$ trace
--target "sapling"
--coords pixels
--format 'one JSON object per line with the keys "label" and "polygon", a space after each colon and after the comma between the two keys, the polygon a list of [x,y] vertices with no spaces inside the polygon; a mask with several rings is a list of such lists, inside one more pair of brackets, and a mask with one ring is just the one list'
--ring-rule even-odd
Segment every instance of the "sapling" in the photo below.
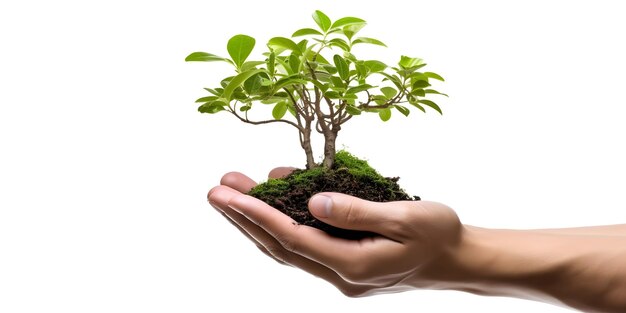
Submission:
{"label": "sapling", "polygon": [[[205,88],[210,95],[197,99],[199,112],[213,114],[226,111],[243,122],[256,125],[275,123],[287,124],[297,129],[300,144],[306,155],[306,169],[312,169],[318,166],[328,169],[333,168],[336,156],[336,138],[344,124],[356,116],[365,113],[375,113],[384,121],[389,121],[394,110],[405,116],[409,115],[411,106],[425,112],[427,106],[441,114],[441,108],[426,96],[435,95],[446,95],[431,88],[431,80],[445,80],[435,72],[419,71],[426,65],[422,59],[402,55],[396,66],[390,66],[379,60],[366,60],[358,58],[355,53],[357,46],[371,45],[386,46],[378,39],[357,35],[366,24],[365,20],[354,17],[345,17],[333,21],[325,14],[318,10],[312,16],[317,28],[303,28],[294,32],[290,37],[274,37],[270,39],[261,60],[247,60],[257,43],[253,37],[241,34],[233,36],[227,43],[228,58],[205,52],[195,52],[186,57],[186,61],[200,61],[207,62],[218,61],[230,63],[234,68],[234,75],[224,78],[217,88]],[[323,160],[320,165],[315,162],[310,136],[315,132],[324,136]],[[271,118],[258,120],[251,118],[249,113],[256,106],[273,105]]]}
{"label": "sapling", "polygon": [[[413,107],[425,112],[427,107],[441,113],[440,107],[427,97],[433,95],[446,95],[431,88],[431,80],[445,80],[435,72],[419,71],[426,65],[422,59],[405,56],[401,56],[397,66],[389,66],[379,60],[359,59],[355,53],[357,46],[373,45],[386,46],[378,39],[357,35],[366,24],[365,20],[354,17],[346,17],[333,21],[321,11],[315,11],[312,16],[318,28],[303,28],[294,32],[290,37],[273,37],[268,42],[262,60],[248,60],[256,42],[253,37],[241,34],[233,36],[227,43],[228,58],[205,52],[195,52],[186,57],[186,61],[220,61],[232,64],[235,74],[222,79],[219,88],[206,88],[210,95],[198,99],[199,112],[213,114],[226,111],[243,122],[256,125],[275,123],[287,124],[297,129],[300,144],[306,155],[306,170],[297,170],[282,179],[271,179],[253,188],[248,193],[290,216],[298,223],[319,228],[334,236],[355,239],[376,235],[368,232],[340,229],[315,219],[307,209],[307,203],[311,196],[319,192],[328,191],[340,192],[372,201],[420,200],[415,196],[409,196],[397,183],[398,178],[385,178],[363,161],[344,151],[336,151],[335,145],[337,136],[343,125],[354,117],[366,113],[375,113],[384,121],[389,121],[394,110],[407,117]],[[311,139],[313,133],[319,133],[324,137],[323,160],[320,164],[315,162]],[[272,118],[255,119],[250,112],[264,106],[272,106]]]}

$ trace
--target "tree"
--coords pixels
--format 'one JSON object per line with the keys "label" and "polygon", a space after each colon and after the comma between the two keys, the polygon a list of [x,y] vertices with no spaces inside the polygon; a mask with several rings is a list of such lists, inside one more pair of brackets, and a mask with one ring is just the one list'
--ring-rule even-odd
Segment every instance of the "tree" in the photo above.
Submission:
{"label": "tree", "polygon": [[[447,96],[431,88],[430,79],[445,81],[437,73],[417,71],[426,65],[422,59],[402,56],[397,67],[390,67],[378,60],[360,60],[351,52],[356,45],[367,44],[386,46],[382,41],[372,38],[355,36],[367,24],[364,20],[354,17],[344,17],[333,22],[326,14],[318,10],[312,16],[318,28],[302,28],[292,34],[292,38],[304,38],[297,42],[287,37],[272,37],[267,44],[268,50],[263,61],[247,61],[257,41],[252,37],[240,34],[234,36],[226,43],[230,59],[204,52],[195,52],[186,57],[186,61],[221,61],[233,64],[236,74],[223,79],[219,88],[205,88],[211,95],[197,99],[199,112],[212,114],[224,111],[230,113],[243,122],[256,125],[274,123],[284,123],[292,126],[298,130],[300,144],[306,155],[306,168],[316,167],[311,141],[313,129],[324,136],[324,158],[322,164],[325,168],[332,168],[335,160],[335,144],[337,136],[343,125],[355,116],[364,113],[377,113],[382,121],[389,121],[393,109],[408,117],[410,109],[403,104],[408,104],[424,112],[427,106],[442,114],[440,106],[425,97],[433,94]],[[257,105],[273,105],[273,119],[261,120],[250,120],[248,112]]]}

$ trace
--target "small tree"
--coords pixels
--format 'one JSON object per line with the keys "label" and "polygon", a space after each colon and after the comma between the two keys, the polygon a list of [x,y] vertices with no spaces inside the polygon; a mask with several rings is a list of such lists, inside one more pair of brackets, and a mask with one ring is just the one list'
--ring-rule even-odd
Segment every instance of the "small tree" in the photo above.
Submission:
{"label": "small tree", "polygon": [[[235,35],[228,41],[227,49],[231,59],[204,52],[195,52],[186,57],[186,61],[225,61],[235,66],[236,75],[227,77],[221,81],[221,86],[217,88],[205,88],[211,95],[198,99],[200,112],[213,114],[223,111],[230,113],[243,122],[256,125],[274,123],[284,123],[292,126],[298,130],[300,144],[306,155],[306,168],[316,167],[311,143],[313,129],[324,136],[324,158],[322,164],[325,168],[332,168],[335,158],[335,144],[338,133],[344,124],[355,116],[364,113],[377,113],[382,121],[390,120],[393,108],[407,117],[410,112],[405,103],[425,112],[424,105],[442,113],[440,107],[434,102],[425,98],[429,94],[445,95],[431,88],[430,79],[444,81],[437,73],[417,71],[426,65],[421,59],[401,56],[397,67],[390,67],[378,60],[360,60],[352,52],[354,45],[367,44],[386,46],[378,39],[355,36],[367,24],[364,20],[354,17],[346,17],[333,21],[321,11],[315,11],[312,16],[319,29],[303,28],[294,32],[291,37],[306,37],[298,42],[286,37],[272,37],[267,44],[268,50],[263,61],[247,61],[255,45],[255,39],[246,35]],[[247,113],[258,104],[273,105],[273,119],[261,120],[250,120]]]}

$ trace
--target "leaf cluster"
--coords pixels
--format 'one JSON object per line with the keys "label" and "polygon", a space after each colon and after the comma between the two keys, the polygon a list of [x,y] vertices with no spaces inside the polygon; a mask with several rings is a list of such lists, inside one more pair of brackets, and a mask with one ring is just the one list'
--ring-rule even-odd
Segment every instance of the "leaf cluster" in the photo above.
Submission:
{"label": "leaf cluster", "polygon": [[[205,52],[194,52],[187,56],[186,61],[227,62],[234,67],[234,74],[224,78],[216,88],[205,88],[209,95],[198,99],[200,113],[230,112],[244,122],[258,124],[280,121],[288,123],[302,130],[317,118],[318,127],[326,125],[339,126],[354,116],[364,113],[377,113],[382,121],[390,120],[393,109],[408,117],[411,106],[426,113],[426,106],[442,114],[438,104],[426,97],[433,95],[446,95],[432,88],[432,80],[445,81],[436,73],[422,70],[426,65],[422,59],[402,55],[396,65],[390,66],[379,60],[360,59],[352,52],[357,45],[369,45],[386,46],[378,39],[358,35],[367,22],[362,19],[354,17],[344,17],[333,21],[321,11],[315,11],[312,16],[317,27],[297,29],[290,37],[274,37],[269,40],[261,60],[248,60],[257,42],[253,37],[241,34],[233,36],[227,43],[228,58]],[[273,120],[255,121],[248,119],[248,111],[258,105],[272,105]],[[294,118],[288,119],[287,112]]]}

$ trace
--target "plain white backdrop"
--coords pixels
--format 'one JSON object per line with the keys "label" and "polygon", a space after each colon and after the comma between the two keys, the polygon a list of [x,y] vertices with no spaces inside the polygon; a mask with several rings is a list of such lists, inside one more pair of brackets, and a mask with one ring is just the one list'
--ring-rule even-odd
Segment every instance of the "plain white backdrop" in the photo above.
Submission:
{"label": "plain white backdrop", "polygon": [[265,41],[274,36],[288,36],[297,28],[315,26],[309,15],[318,8],[332,17],[357,16],[370,22],[361,34],[383,40],[389,48],[363,47],[355,52],[395,64],[401,54],[424,58],[429,68],[448,79],[437,87],[451,97],[440,101],[444,114],[413,112],[407,119],[397,114],[386,124],[373,116],[354,119],[341,132],[338,142],[366,159],[384,175],[402,177],[400,182],[409,192],[453,206],[466,224],[497,228],[538,228],[626,223],[626,153],[624,146],[626,107],[626,49],[623,38],[626,27],[621,1],[297,1],[231,1],[6,1],[0,4],[0,293],[0,312],[341,312],[421,311],[427,312],[564,312],[568,309],[523,300],[481,297],[458,292],[419,291],[360,299],[346,299],[330,285],[298,270],[281,266],[264,256],[206,203],[206,193],[227,171],[238,170],[260,181],[271,168],[280,165],[302,166],[305,161],[293,129],[285,126],[247,126],[226,115],[199,115],[193,101],[230,72],[228,67],[212,63],[184,63],[184,56],[196,50],[226,55],[226,40],[240,32],[257,38],[257,47],[250,58],[260,57]]}

